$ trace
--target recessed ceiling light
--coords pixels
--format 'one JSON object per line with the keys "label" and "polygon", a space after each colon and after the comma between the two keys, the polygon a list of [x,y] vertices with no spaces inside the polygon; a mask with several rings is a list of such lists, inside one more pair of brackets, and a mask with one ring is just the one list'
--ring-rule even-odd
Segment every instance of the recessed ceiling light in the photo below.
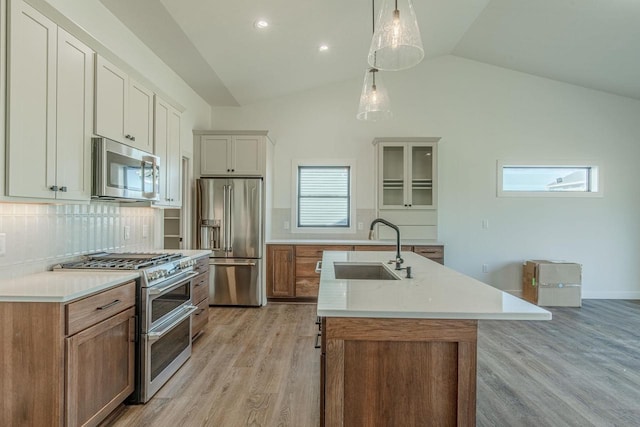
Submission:
{"label": "recessed ceiling light", "polygon": [[325,52],[329,50],[329,46],[325,44],[323,44],[319,46],[318,50],[321,52]]}
{"label": "recessed ceiling light", "polygon": [[265,20],[258,20],[254,22],[254,27],[257,29],[264,29],[268,27],[269,25],[269,23]]}

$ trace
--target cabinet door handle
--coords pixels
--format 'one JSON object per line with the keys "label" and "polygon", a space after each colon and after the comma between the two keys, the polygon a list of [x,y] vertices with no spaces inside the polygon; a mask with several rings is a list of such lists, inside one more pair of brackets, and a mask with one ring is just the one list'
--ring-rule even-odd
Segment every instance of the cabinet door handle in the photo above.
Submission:
{"label": "cabinet door handle", "polygon": [[126,139],[130,139],[130,140],[132,139],[132,135],[128,134],[126,135],[125,136]]}
{"label": "cabinet door handle", "polygon": [[231,169],[231,172],[235,172],[235,169]]}
{"label": "cabinet door handle", "polygon": [[104,310],[114,306],[120,303],[121,301],[117,299],[112,302],[103,306],[98,307],[95,309],[100,310]]}
{"label": "cabinet door handle", "polygon": [[67,188],[66,186],[62,186],[61,188],[60,186],[60,191],[65,192],[67,192]]}
{"label": "cabinet door handle", "polygon": [[135,136],[132,136],[131,139],[133,141],[137,140],[136,139]]}
{"label": "cabinet door handle", "polygon": [[57,192],[59,188],[58,187],[58,186],[53,185],[55,186],[51,186],[48,188],[52,191]]}

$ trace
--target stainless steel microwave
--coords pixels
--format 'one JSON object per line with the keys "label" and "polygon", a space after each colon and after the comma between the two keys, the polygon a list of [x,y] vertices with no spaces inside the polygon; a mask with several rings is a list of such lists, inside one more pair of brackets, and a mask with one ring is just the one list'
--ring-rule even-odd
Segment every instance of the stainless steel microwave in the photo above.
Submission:
{"label": "stainless steel microwave", "polygon": [[93,173],[92,188],[92,198],[111,200],[131,200],[154,201],[159,199],[159,158],[154,155],[105,138],[92,138],[92,169]]}

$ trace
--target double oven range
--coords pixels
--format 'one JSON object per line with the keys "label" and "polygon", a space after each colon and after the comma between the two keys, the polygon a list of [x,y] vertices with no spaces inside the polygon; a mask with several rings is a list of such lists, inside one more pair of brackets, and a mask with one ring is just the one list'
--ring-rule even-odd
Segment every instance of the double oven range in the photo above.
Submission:
{"label": "double oven range", "polygon": [[140,274],[137,280],[136,303],[137,326],[136,337],[136,379],[135,390],[129,401],[133,403],[146,403],[184,363],[191,356],[191,314],[198,309],[192,303],[192,279],[199,274],[194,269],[195,261],[177,253],[98,253],[85,256],[81,261],[67,263],[56,266],[57,271],[85,269],[113,270],[137,270]]}

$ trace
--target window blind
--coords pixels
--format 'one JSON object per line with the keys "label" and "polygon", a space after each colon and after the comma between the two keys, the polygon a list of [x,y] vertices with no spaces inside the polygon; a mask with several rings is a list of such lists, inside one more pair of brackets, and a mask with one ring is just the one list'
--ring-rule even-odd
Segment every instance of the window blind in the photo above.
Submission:
{"label": "window blind", "polygon": [[298,227],[350,227],[350,167],[346,166],[298,166],[298,196],[297,217]]}

